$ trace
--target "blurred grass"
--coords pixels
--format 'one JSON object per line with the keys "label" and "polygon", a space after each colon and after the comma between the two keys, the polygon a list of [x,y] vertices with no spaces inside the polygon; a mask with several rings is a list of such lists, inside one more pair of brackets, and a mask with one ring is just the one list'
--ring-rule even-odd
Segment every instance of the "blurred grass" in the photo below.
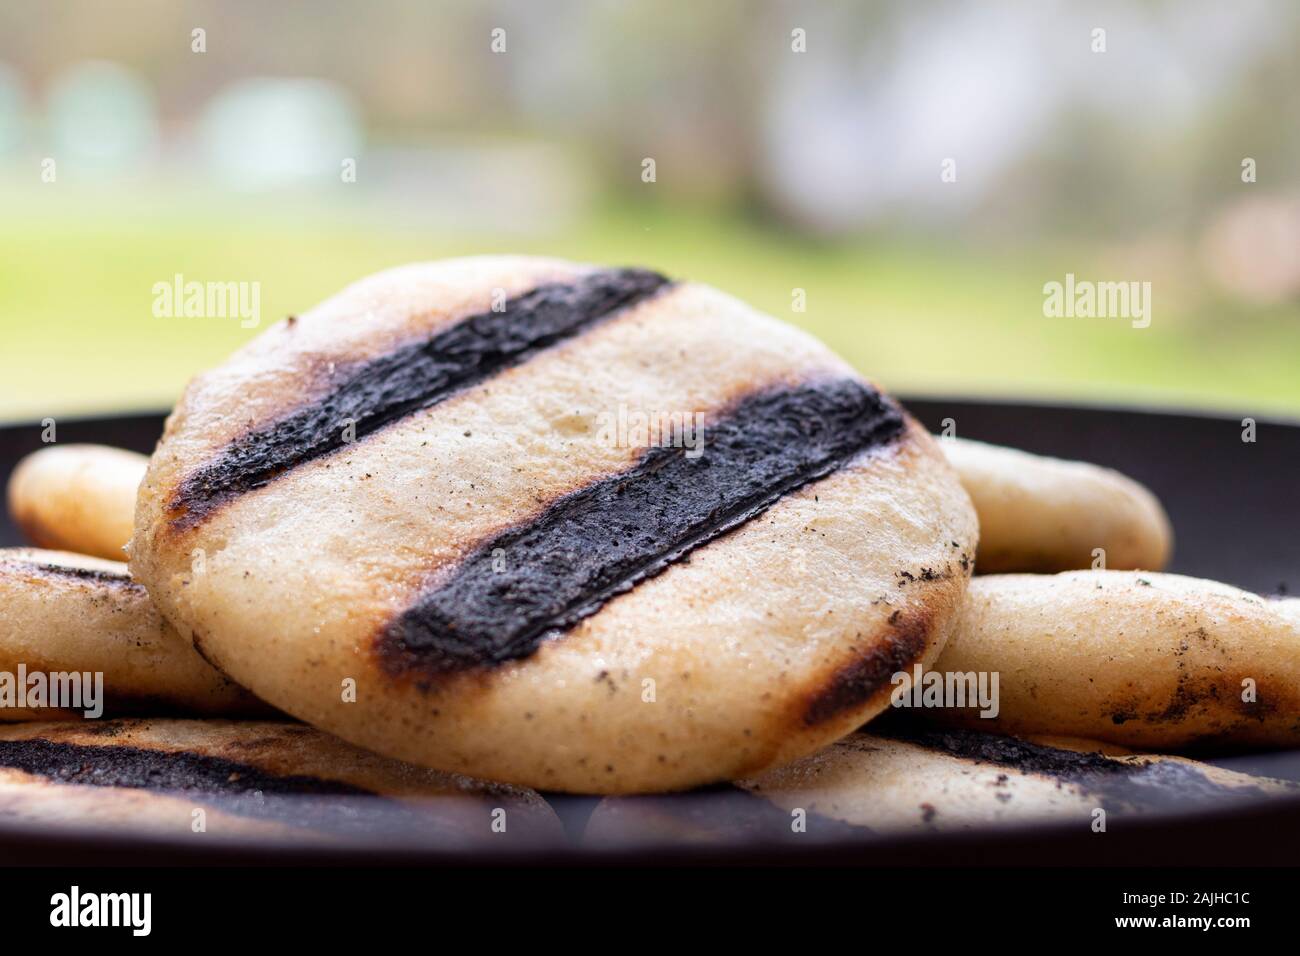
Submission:
{"label": "blurred grass", "polygon": [[[63,185],[0,196],[0,419],[15,419],[168,406],[194,372],[215,364],[258,330],[241,329],[237,319],[154,318],[152,286],[179,273],[192,280],[261,281],[262,328],[287,314],[301,312],[356,278],[392,265],[443,256],[509,251],[556,255],[612,264],[642,264],[714,284],[813,332],[866,373],[895,391],[1095,400],[1224,409],[1247,414],[1300,412],[1300,309],[1235,309],[1202,296],[1168,295],[1156,284],[1152,327],[1138,331],[1121,319],[1049,319],[1042,316],[1042,283],[1075,274],[1116,279],[1143,277],[1088,270],[1099,254],[1087,248],[977,249],[866,241],[834,245],[807,241],[738,217],[659,208],[608,205],[556,235],[512,234],[508,223],[469,231],[426,227],[418,209],[314,203],[310,198],[217,198],[163,189],[80,190]],[[807,290],[807,312],[791,311],[794,288]]]}

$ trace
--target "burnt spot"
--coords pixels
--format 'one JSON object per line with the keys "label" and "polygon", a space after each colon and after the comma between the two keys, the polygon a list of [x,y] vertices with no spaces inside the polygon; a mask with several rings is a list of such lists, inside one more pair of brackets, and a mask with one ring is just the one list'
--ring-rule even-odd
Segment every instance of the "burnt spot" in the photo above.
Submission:
{"label": "burnt spot", "polygon": [[1266,795],[1264,789],[1253,785],[1231,786],[1215,781],[1198,767],[1176,760],[1131,761],[1108,757],[1099,752],[1082,752],[1055,748],[1011,737],[974,731],[901,731],[891,729],[891,736],[964,759],[1013,769],[1029,774],[1048,777],[1063,785],[1071,785],[1108,803],[1136,807],[1178,802],[1210,802],[1222,799],[1258,798]]}
{"label": "burnt spot", "polygon": [[1234,712],[1243,717],[1260,721],[1278,717],[1286,713],[1300,713],[1300,701],[1293,698],[1289,700],[1275,692],[1274,687],[1256,683],[1253,701],[1246,699],[1242,691],[1244,678],[1225,681],[1226,698]]}
{"label": "burnt spot", "polygon": [[76,728],[73,732],[85,737],[104,738],[114,738],[120,736],[127,731],[129,725],[125,722],[113,720],[94,720],[86,719],[81,726]]}
{"label": "burnt spot", "polygon": [[889,685],[894,674],[908,670],[920,659],[929,643],[932,620],[930,613],[914,613],[900,616],[896,610],[889,618],[890,631],[864,653],[834,672],[828,681],[812,694],[804,710],[803,723],[807,726],[815,726],[861,706]]}
{"label": "burnt spot", "polygon": [[1205,704],[1218,697],[1218,689],[1212,682],[1199,687],[1196,682],[1190,681],[1181,669],[1175,688],[1167,705],[1158,712],[1148,715],[1147,721],[1153,724],[1176,723],[1184,722],[1193,711],[1202,709]]}
{"label": "burnt spot", "polygon": [[[546,284],[506,301],[502,311],[489,311],[469,316],[423,340],[400,347],[376,358],[331,366],[318,398],[276,421],[256,427],[234,440],[182,481],[170,500],[172,528],[182,529],[195,526],[224,503],[269,483],[289,470],[335,451],[348,441],[360,439],[412,413],[427,408],[590,329],[611,316],[660,292],[671,283],[663,276],[643,269],[600,270],[568,283]],[[352,425],[345,438],[345,423]]]}
{"label": "burnt spot", "polygon": [[[830,474],[859,454],[889,442],[904,431],[904,415],[897,405],[858,379],[840,379],[761,390],[737,401],[706,426],[703,453],[692,459],[682,448],[652,447],[627,471],[603,478],[550,504],[541,514],[482,543],[378,634],[375,651],[389,674],[417,672],[427,677],[498,665],[532,655],[541,643],[566,631],[616,597],[715,539],[747,523],[789,493]],[[511,557],[504,568],[493,556],[503,552]]]}
{"label": "burnt spot", "polygon": [[144,594],[145,588],[132,580],[127,573],[22,559],[4,559],[0,564],[0,570],[7,568],[16,568],[21,573],[71,581],[82,581],[135,591]]}
{"label": "burnt spot", "polygon": [[1111,707],[1110,717],[1117,726],[1133,720],[1145,726],[1182,725],[1195,721],[1237,718],[1262,722],[1277,715],[1280,710],[1291,709],[1291,703],[1281,701],[1276,694],[1264,692],[1257,687],[1256,701],[1244,700],[1242,678],[1232,676],[1232,671],[1223,671],[1202,676],[1191,676],[1180,662],[1177,679],[1167,696],[1152,694],[1146,702],[1150,706],[1142,707],[1137,703]]}

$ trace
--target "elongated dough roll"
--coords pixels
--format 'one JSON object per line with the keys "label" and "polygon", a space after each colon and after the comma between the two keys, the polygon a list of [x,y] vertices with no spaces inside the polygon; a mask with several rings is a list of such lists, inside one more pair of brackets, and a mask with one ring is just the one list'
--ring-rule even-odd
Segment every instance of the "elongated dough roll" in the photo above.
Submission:
{"label": "elongated dough roll", "polygon": [[1272,601],[1220,583],[1170,574],[1087,570],[1050,576],[1020,575],[986,576],[973,580],[957,626],[934,668],[942,672],[999,672],[999,714],[983,720],[973,708],[919,711],[947,724],[1019,734],[1051,733],[1096,738],[1138,748],[1178,748],[1200,743],[1300,746],[1300,617],[1287,602]]}
{"label": "elongated dough roll", "polygon": [[49,446],[24,458],[13,472],[8,489],[8,506],[15,522],[35,546],[74,552],[114,560],[124,560],[124,549],[132,534],[136,493],[149,461],[146,456],[107,446],[78,444]]}
{"label": "elongated dough roll", "polygon": [[1115,471],[1083,462],[1068,461],[964,439],[944,438],[939,443],[974,503],[980,521],[980,540],[976,564],[977,573],[1014,572],[1053,572],[1094,567],[1094,549],[1104,550],[1104,567],[1117,570],[1164,568],[1172,548],[1172,531],[1161,504],[1147,488]]}
{"label": "elongated dough roll", "polygon": [[[1,549],[0,554],[0,721],[79,719],[101,707],[104,714],[270,715],[275,712],[213,669],[159,615],[143,588],[129,578],[124,564],[72,554],[31,549]],[[76,709],[52,707],[51,674],[92,674],[90,686],[81,681],[82,699]],[[93,682],[95,673],[102,673],[102,699],[97,700]]]}

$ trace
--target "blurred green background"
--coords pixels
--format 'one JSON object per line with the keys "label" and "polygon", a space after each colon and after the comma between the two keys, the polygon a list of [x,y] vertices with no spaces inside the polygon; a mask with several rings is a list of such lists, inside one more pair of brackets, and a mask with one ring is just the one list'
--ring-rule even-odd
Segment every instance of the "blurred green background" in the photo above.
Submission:
{"label": "blurred green background", "polygon": [[[534,252],[613,264],[641,264],[717,285],[814,332],[872,377],[898,392],[1011,396],[1185,406],[1295,417],[1300,404],[1300,5],[1289,2],[1062,3],[492,2],[14,2],[0,6],[0,419],[168,406],[194,372],[214,364],[255,333],[236,317],[155,317],[154,283],[185,280],[259,283],[262,328],[372,271],[417,259],[500,251]],[[1082,280],[1151,282],[1151,326],[1135,329],[1127,318],[1055,318],[1044,315],[1044,283]]]}

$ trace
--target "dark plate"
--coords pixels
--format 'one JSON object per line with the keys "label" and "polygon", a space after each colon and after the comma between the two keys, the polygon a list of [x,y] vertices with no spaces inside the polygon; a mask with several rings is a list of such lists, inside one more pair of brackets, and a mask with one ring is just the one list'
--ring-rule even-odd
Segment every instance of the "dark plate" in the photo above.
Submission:
{"label": "dark plate", "polygon": [[[696,847],[649,841],[615,850],[592,851],[576,844],[595,799],[547,795],[568,829],[568,842],[531,848],[489,845],[468,850],[386,842],[317,850],[266,842],[223,844],[0,824],[0,861],[54,863],[253,862],[582,862],[605,863],[646,860],[1002,864],[1029,863],[1236,864],[1293,863],[1300,832],[1300,796],[1256,801],[1189,812],[1176,808],[1127,821],[1103,835],[1055,824],[954,834],[864,835],[800,841],[757,838]],[[1242,442],[1242,418],[1054,405],[935,399],[908,400],[908,408],[934,431],[951,418],[959,435],[1114,467],[1151,486],[1166,506],[1178,537],[1171,571],[1216,579],[1265,594],[1300,592],[1300,425],[1259,421],[1255,443]],[[58,442],[96,442],[149,452],[161,430],[161,414],[58,422]],[[1212,762],[1233,769],[1300,781],[1300,751],[1221,757]],[[39,425],[0,426],[0,483],[5,483],[17,459],[41,446]],[[732,811],[715,793],[667,797],[676,803],[693,800],[703,814]],[[0,516],[0,546],[23,543],[6,515]]]}

